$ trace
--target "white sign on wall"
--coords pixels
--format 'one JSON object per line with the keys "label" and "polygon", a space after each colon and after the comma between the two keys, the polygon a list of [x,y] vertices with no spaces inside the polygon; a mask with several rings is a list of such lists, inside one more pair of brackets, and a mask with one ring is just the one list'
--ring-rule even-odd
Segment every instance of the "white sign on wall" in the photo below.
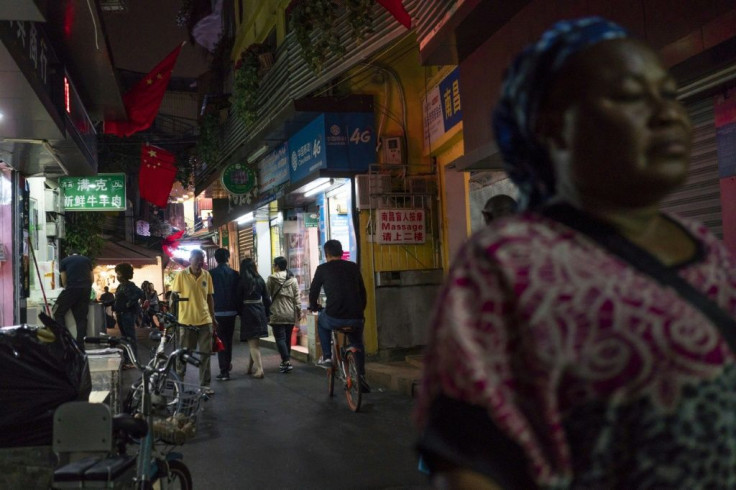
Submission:
{"label": "white sign on wall", "polygon": [[377,243],[386,244],[414,244],[425,243],[426,239],[425,213],[424,209],[377,209],[377,228],[376,239]]}

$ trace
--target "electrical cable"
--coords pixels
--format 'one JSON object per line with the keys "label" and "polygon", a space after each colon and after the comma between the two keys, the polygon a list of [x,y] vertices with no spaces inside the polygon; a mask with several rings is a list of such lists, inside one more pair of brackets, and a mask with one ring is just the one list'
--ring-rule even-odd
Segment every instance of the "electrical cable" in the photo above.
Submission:
{"label": "electrical cable", "polygon": [[99,52],[98,31],[96,21],[93,10],[91,5],[90,0],[87,0],[87,3],[88,7],[92,20],[94,28],[96,48]]}

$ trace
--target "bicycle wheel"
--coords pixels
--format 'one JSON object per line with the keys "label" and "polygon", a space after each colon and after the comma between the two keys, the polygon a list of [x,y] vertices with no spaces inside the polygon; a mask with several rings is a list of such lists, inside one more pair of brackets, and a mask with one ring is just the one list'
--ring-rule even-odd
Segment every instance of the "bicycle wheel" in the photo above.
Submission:
{"label": "bicycle wheel", "polygon": [[189,469],[181,460],[172,460],[168,462],[168,474],[163,476],[166,481],[165,489],[191,490],[193,487],[192,477]]}
{"label": "bicycle wheel", "polygon": [[354,352],[348,352],[346,357],[347,371],[347,378],[345,381],[345,392],[348,404],[353,413],[359,411],[362,398],[362,393],[359,374],[357,361]]}
{"label": "bicycle wheel", "polygon": [[[181,401],[180,393],[181,387],[181,382],[179,376],[173,371],[169,372],[161,386],[151,386],[153,409],[164,409],[170,416],[179,408]],[[139,378],[131,387],[123,404],[123,411],[132,415],[140,411],[143,389],[141,380]]]}

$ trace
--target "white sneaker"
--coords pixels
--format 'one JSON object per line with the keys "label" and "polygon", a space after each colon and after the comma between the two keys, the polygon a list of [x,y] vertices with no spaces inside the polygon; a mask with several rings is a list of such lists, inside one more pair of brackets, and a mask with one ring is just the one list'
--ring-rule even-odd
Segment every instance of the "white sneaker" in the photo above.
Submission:
{"label": "white sneaker", "polygon": [[318,363],[317,364],[323,367],[327,368],[331,368],[332,366],[332,359],[330,358],[324,359],[326,358],[321,357],[318,361]]}

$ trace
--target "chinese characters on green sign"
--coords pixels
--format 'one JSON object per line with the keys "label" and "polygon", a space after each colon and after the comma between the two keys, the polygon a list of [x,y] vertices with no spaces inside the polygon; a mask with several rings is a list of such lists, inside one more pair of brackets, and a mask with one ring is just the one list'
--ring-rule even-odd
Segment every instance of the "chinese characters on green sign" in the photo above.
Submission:
{"label": "chinese characters on green sign", "polygon": [[65,211],[125,211],[127,202],[126,196],[125,173],[117,174],[99,174],[95,176],[83,177],[60,177],[59,182],[63,204]]}

